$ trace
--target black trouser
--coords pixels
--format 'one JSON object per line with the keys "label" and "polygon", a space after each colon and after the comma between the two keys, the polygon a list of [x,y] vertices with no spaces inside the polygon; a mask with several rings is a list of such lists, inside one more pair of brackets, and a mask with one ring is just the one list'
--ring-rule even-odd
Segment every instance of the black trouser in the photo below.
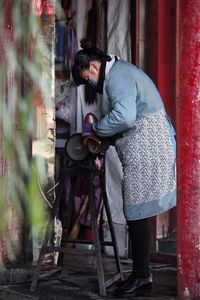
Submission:
{"label": "black trouser", "polygon": [[128,221],[129,229],[129,235],[131,243],[132,252],[133,266],[133,276],[136,278],[146,278],[150,276],[149,260],[150,248],[150,236],[149,219],[147,218],[145,219],[138,220],[132,221]]}

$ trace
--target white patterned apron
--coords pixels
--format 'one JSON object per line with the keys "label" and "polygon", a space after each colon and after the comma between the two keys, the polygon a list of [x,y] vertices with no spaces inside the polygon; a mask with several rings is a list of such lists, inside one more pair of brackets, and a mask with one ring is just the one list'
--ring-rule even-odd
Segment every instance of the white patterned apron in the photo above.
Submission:
{"label": "white patterned apron", "polygon": [[134,220],[154,216],[175,206],[176,204],[176,167],[175,163],[176,159],[176,155],[172,139],[172,135],[169,129],[169,123],[164,112],[160,111],[136,120],[134,127],[123,132],[123,137],[117,140],[115,145],[123,167],[123,187],[124,213],[127,220]]}

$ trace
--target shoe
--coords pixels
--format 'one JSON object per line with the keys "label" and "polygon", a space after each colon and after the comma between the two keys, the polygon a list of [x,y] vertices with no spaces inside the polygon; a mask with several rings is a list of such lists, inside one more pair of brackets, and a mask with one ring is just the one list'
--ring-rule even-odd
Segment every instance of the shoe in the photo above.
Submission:
{"label": "shoe", "polygon": [[129,277],[122,281],[123,280],[118,281],[116,284],[117,287],[121,287],[128,283],[129,282],[133,282],[134,280],[132,273]]}
{"label": "shoe", "polygon": [[124,294],[126,294],[124,295],[130,294],[133,296],[151,296],[152,286],[152,278],[151,276],[147,278],[137,278],[132,281],[131,280],[127,281],[127,283],[122,286],[115,289],[113,295],[116,296],[120,296]]}

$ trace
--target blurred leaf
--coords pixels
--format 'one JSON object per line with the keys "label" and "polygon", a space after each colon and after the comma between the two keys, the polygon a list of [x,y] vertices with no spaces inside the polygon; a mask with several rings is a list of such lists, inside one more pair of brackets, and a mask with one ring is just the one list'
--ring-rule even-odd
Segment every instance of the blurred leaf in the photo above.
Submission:
{"label": "blurred leaf", "polygon": [[44,208],[44,199],[42,199],[37,180],[36,173],[35,173],[33,168],[30,168],[29,182],[28,185],[27,194],[28,208],[28,212],[30,220],[30,223],[32,227],[39,227],[43,224],[45,219]]}
{"label": "blurred leaf", "polygon": [[[16,0],[11,2],[12,4],[10,14],[12,20],[8,25],[5,17],[4,9],[9,2],[4,2],[0,1],[0,105],[0,158],[2,161],[0,184],[0,235],[6,239],[6,248],[8,256],[13,256],[13,244],[10,239],[8,225],[11,211],[15,211],[19,220],[24,221],[23,208],[25,207],[28,214],[29,221],[31,228],[43,228],[46,221],[46,212],[45,203],[40,190],[40,184],[44,183],[46,178],[44,158],[32,158],[31,151],[31,140],[36,130],[36,126],[33,103],[36,93],[40,93],[43,103],[48,99],[51,92],[50,80],[51,76],[50,62],[48,58],[48,48],[44,41],[38,22],[37,16],[31,13],[31,1]],[[30,50],[30,42],[33,39],[34,48]],[[41,81],[42,72],[46,72]],[[37,171],[36,173],[31,165],[34,165]],[[0,252],[0,264],[2,263]]]}

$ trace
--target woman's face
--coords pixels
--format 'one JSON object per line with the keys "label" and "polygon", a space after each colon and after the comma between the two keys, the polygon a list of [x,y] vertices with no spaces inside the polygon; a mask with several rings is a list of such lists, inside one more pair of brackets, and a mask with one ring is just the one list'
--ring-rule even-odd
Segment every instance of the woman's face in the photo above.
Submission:
{"label": "woman's face", "polygon": [[87,69],[81,72],[80,74],[81,78],[87,81],[93,80],[94,81],[98,81],[99,79],[99,74],[101,63],[96,61],[92,62],[90,62],[90,64],[89,69]]}

